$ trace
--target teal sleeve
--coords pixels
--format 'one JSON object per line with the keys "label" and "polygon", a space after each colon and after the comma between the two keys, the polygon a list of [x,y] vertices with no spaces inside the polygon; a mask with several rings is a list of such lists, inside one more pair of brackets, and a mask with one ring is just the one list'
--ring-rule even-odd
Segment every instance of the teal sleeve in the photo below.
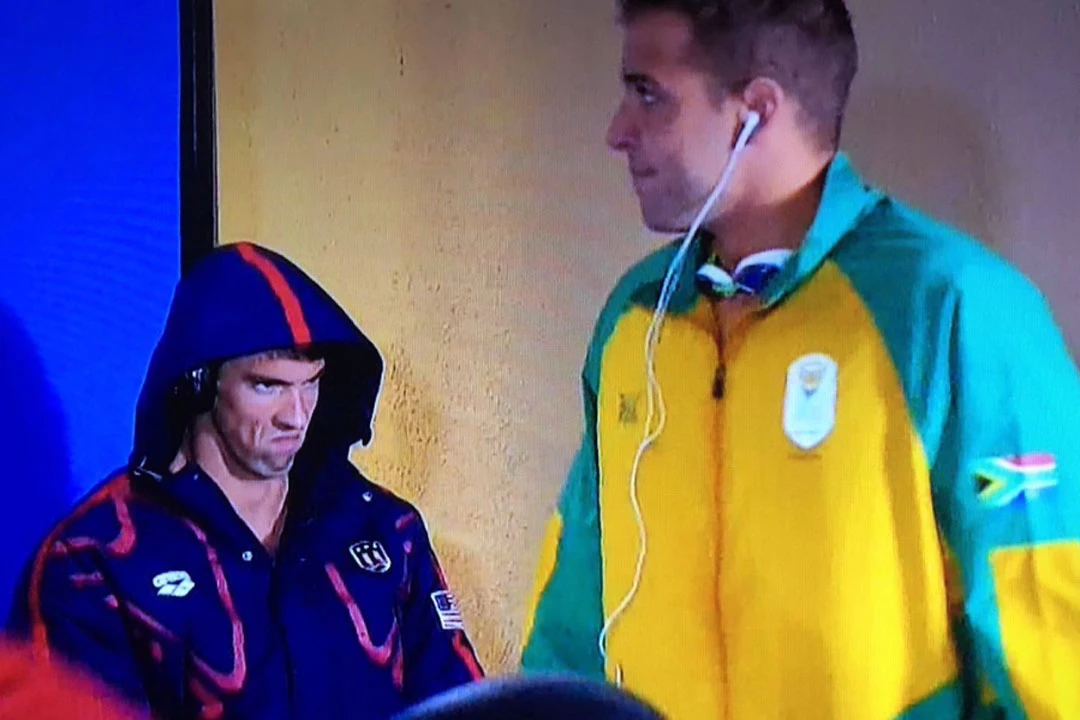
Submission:
{"label": "teal sleeve", "polygon": [[597,646],[602,623],[602,598],[597,454],[595,433],[596,397],[586,382],[585,387],[585,429],[582,445],[574,461],[560,498],[557,514],[560,529],[553,570],[548,578],[541,578],[540,594],[532,619],[532,628],[522,656],[522,666],[527,671],[567,672],[598,679],[604,679],[604,666]]}
{"label": "teal sleeve", "polygon": [[964,609],[958,627],[959,644],[974,705],[994,706],[1008,718],[1080,716],[1080,376],[1043,297],[1025,278],[1003,265],[963,283],[952,299],[949,356],[951,395],[942,441],[931,470],[942,535],[959,567]]}

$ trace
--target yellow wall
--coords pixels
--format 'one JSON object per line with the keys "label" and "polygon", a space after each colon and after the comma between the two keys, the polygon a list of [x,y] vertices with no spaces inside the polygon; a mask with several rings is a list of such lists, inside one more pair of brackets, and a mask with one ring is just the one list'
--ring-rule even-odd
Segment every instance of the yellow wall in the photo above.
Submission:
{"label": "yellow wall", "polygon": [[[577,379],[592,323],[608,290],[622,271],[650,247],[622,167],[603,147],[603,132],[618,93],[619,39],[611,0],[218,0],[216,10],[222,239],[250,238],[283,251],[320,280],[382,348],[389,365],[373,448],[355,457],[373,478],[421,505],[486,667],[507,670],[516,659],[521,613],[542,531],[577,442],[581,419]],[[1041,92],[1059,74],[1033,65],[1030,57],[1058,57],[1058,68],[1080,68],[1076,19],[1023,0],[1005,0],[992,8],[980,1],[888,3],[851,2],[863,47],[864,69],[856,88],[846,140],[858,163],[903,196],[986,237],[1045,285],[1074,341],[1080,339],[1080,300],[1077,260],[1071,245],[1080,210],[1069,196],[1080,184],[1075,122],[1080,116],[1080,96]],[[1034,116],[1043,111],[1063,121],[1040,125]],[[999,42],[1006,28],[1021,46]],[[1038,125],[1042,144],[1024,132]]]}

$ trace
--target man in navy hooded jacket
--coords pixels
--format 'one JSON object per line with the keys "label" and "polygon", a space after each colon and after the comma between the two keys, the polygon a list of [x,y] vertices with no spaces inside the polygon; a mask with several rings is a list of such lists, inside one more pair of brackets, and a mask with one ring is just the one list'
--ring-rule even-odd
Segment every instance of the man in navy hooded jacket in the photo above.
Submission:
{"label": "man in navy hooded jacket", "polygon": [[319,286],[285,258],[249,243],[217,248],[178,284],[164,333],[153,355],[137,407],[134,449],[127,469],[94,490],[47,538],[28,570],[13,613],[12,630],[28,636],[40,655],[56,654],[85,667],[159,718],[383,718],[441,691],[478,679],[482,674],[417,509],[365,479],[347,460],[350,445],[369,442],[384,365],[377,349]]}

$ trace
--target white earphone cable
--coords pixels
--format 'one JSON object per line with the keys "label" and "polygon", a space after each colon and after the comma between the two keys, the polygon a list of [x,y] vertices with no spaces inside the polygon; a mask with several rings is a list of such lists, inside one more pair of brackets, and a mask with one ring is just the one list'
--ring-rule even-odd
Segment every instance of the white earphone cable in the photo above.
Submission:
{"label": "white earphone cable", "polygon": [[[661,434],[666,423],[666,412],[661,389],[655,373],[655,353],[663,323],[685,259],[703,222],[728,185],[742,153],[760,122],[760,115],[750,112],[717,183],[691,225],[666,272],[657,304],[645,338],[646,406],[645,434],[636,452],[629,480],[629,495],[639,537],[639,549],[632,584],[620,603],[605,621],[598,639],[598,645],[602,657],[607,660],[607,641],[613,627],[629,606],[640,589],[647,549],[647,534],[638,492],[639,471],[643,456]],[[657,417],[656,427],[652,428],[654,413]]]}

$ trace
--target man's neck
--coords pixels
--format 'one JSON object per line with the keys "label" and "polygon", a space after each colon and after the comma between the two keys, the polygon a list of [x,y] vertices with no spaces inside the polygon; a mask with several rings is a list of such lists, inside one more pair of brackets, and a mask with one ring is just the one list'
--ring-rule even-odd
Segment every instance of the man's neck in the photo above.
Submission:
{"label": "man's neck", "polygon": [[803,162],[773,165],[776,170],[770,172],[769,182],[754,188],[737,207],[725,212],[708,226],[714,238],[712,250],[727,269],[733,269],[745,258],[756,253],[773,249],[785,249],[798,250],[816,216],[821,200],[826,172],[833,155],[808,158]]}
{"label": "man's neck", "polygon": [[190,445],[193,457],[205,474],[218,485],[238,515],[248,526],[264,546],[272,550],[276,545],[280,524],[289,488],[289,478],[287,473],[275,478],[250,477],[234,468],[219,437],[211,432],[201,432],[197,430]]}

